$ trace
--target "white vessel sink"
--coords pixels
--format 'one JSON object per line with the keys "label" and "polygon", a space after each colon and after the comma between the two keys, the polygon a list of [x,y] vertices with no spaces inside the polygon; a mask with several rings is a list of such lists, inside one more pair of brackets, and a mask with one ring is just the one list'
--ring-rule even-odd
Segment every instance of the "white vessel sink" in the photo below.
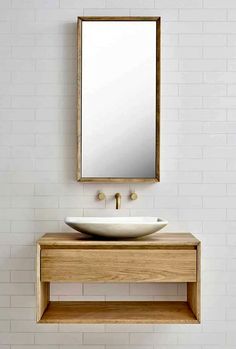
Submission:
{"label": "white vessel sink", "polygon": [[65,223],[74,229],[82,233],[103,237],[112,238],[132,238],[139,237],[151,234],[160,230],[168,224],[168,222],[159,218],[155,217],[65,217]]}

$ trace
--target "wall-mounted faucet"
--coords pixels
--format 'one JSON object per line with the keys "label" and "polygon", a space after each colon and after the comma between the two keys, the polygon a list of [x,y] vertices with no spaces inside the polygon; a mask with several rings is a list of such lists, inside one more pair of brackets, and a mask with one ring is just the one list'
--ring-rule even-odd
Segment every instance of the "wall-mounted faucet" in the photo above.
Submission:
{"label": "wall-mounted faucet", "polygon": [[116,209],[120,209],[121,207],[121,194],[120,193],[116,193],[115,195],[116,203]]}
{"label": "wall-mounted faucet", "polygon": [[[121,195],[120,193],[116,193],[114,197],[115,197],[116,203],[116,209],[120,209],[121,207]],[[97,195],[97,198],[99,201],[106,200],[106,196],[103,192],[99,191]],[[130,200],[137,200],[138,196],[135,192],[131,192],[129,196]]]}

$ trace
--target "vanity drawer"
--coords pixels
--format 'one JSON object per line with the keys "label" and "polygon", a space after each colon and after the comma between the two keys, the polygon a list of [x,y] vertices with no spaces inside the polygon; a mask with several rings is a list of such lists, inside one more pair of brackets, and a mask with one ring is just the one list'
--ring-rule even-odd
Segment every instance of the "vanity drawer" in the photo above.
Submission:
{"label": "vanity drawer", "polygon": [[146,250],[132,249],[46,249],[41,249],[41,260],[40,277],[43,282],[63,281],[68,282],[163,282],[196,282],[196,249],[190,249],[183,250],[179,249],[150,249]]}

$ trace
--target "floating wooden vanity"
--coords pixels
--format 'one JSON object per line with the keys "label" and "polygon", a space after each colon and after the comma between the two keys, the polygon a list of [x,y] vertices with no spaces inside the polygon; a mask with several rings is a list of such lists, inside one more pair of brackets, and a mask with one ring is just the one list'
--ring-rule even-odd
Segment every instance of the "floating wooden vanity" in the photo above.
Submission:
{"label": "floating wooden vanity", "polygon": [[[159,233],[139,239],[127,240],[95,240],[84,236],[78,233],[54,233],[44,235],[37,243],[37,322],[44,323],[171,323],[192,324],[200,322],[200,242],[191,233]],[[50,301],[50,282],[138,282],[142,283],[149,282],[187,282],[187,301],[181,301],[68,301]]]}

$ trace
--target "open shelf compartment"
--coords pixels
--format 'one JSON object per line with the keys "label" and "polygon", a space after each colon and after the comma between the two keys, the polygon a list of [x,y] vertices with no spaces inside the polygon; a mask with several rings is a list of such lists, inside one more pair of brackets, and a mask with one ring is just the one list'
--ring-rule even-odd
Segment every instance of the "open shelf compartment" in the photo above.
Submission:
{"label": "open shelf compartment", "polygon": [[123,324],[127,323],[146,324],[150,323],[160,324],[171,323],[175,324],[182,323],[188,323],[190,324],[199,323],[187,302],[176,301],[162,301],[158,302],[146,301],[111,301],[107,302],[103,301],[87,301],[83,302],[69,301],[50,301],[39,323],[90,323]]}

